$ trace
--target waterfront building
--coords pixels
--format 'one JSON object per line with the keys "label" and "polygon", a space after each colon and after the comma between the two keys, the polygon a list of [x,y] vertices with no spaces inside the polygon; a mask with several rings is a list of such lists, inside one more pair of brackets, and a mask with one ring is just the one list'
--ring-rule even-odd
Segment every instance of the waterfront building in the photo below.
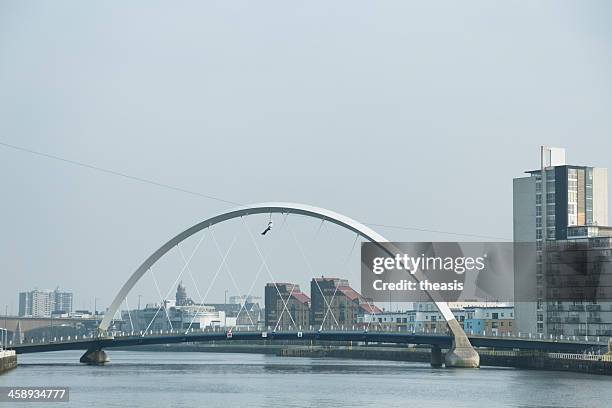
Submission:
{"label": "waterfront building", "polygon": [[265,287],[264,297],[265,305],[265,326],[273,329],[281,327],[308,327],[309,323],[311,298],[301,291],[299,285],[291,283],[267,283]]}
{"label": "waterfront building", "polygon": [[445,333],[449,330],[447,324],[441,313],[430,303],[416,304],[416,308],[403,311],[383,311],[379,309],[377,313],[371,314],[367,313],[361,314],[358,318],[358,323],[368,325],[369,327],[378,326],[382,326],[385,330],[396,331],[439,333]]}
{"label": "waterfront building", "polygon": [[[388,330],[396,330],[413,332],[444,333],[448,331],[447,323],[441,314],[432,303],[419,303],[414,305],[414,309],[394,312],[386,311],[381,311],[373,315],[365,314],[361,315],[358,320],[359,324],[379,325]],[[468,334],[494,335],[507,335],[516,334],[514,320],[514,306],[467,306],[465,307],[452,309],[454,316]]]}
{"label": "waterfront building", "polygon": [[[563,299],[545,302],[545,334],[549,336],[612,336],[612,303],[609,299],[610,293],[604,296],[604,300],[598,300],[596,291],[609,290],[612,279],[612,228],[600,226],[568,227],[568,239],[547,242],[544,253],[546,291],[555,299]],[[567,271],[570,266],[575,272],[567,276]]]}
{"label": "waterfront building", "polygon": [[350,286],[348,280],[337,278],[321,277],[319,278],[313,278],[311,282],[311,292],[312,304],[310,312],[310,324],[314,326],[346,326],[353,325],[358,323],[358,316],[365,314],[375,314],[382,311],[374,305],[372,300],[364,297]]}
{"label": "waterfront building", "polygon": [[203,305],[169,306],[165,303],[163,304],[147,304],[144,309],[138,310],[122,311],[122,319],[121,330],[128,332],[138,332],[147,330],[156,332],[157,331],[199,329],[214,327],[223,327],[228,326],[232,327],[236,325],[236,317],[226,317],[225,312],[217,310],[212,306]]}
{"label": "waterfront building", "polygon": [[[597,259],[596,264],[593,268],[606,269],[609,262],[609,254],[612,247],[610,239],[611,231],[608,226],[608,190],[607,169],[566,164],[565,149],[542,146],[540,153],[540,169],[527,171],[528,176],[513,179],[513,233],[515,242],[535,242],[537,258],[526,275],[530,282],[520,282],[522,286],[533,285],[538,293],[533,301],[516,301],[517,332],[536,333],[543,335],[593,335],[612,332],[612,302],[597,302],[587,308],[581,299],[567,302],[554,301],[555,285],[560,285],[558,261],[559,251],[571,245],[580,245],[592,255],[585,255],[584,259]],[[515,298],[521,297],[515,285]],[[562,285],[572,285],[569,281]]]}
{"label": "waterfront building", "polygon": [[494,335],[513,335],[517,333],[515,323],[514,306],[486,306],[484,307],[465,307],[459,312],[453,311],[463,327],[467,334]]}
{"label": "waterfront building", "polygon": [[220,311],[224,312],[227,319],[233,319],[230,321],[235,321],[235,326],[252,326],[250,327],[258,326],[256,327],[263,326],[263,311],[258,303],[249,303],[247,302],[243,304],[237,303],[207,303],[204,305],[213,307],[215,311]]}
{"label": "waterfront building", "polygon": [[247,303],[243,305],[237,304],[213,303],[196,303],[188,295],[184,284],[180,282],[177,287],[176,295],[174,300],[167,300],[157,304],[147,304],[143,310],[126,310],[122,312],[122,321],[121,330],[129,332],[133,331],[138,332],[148,330],[158,331],[202,329],[214,327],[261,326],[262,314],[259,304]]}

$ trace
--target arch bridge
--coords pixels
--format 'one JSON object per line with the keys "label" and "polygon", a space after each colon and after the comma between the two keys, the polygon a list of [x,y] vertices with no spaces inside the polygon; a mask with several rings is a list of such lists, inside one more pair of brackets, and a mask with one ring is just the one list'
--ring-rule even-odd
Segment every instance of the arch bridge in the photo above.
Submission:
{"label": "arch bridge", "polygon": [[[226,211],[200,222],[181,232],[169,240],[146,259],[127,280],[115,297],[99,326],[99,331],[101,335],[106,333],[113,317],[115,316],[124,300],[135,285],[152,266],[169,251],[183,241],[201,231],[223,222],[233,219],[256,214],[296,214],[332,223],[357,234],[361,237],[379,246],[384,252],[393,257],[396,253],[387,239],[378,233],[363,224],[344,215],[325,209],[304,204],[280,202],[270,202],[243,206]],[[448,304],[440,299],[436,293],[427,293],[447,323],[452,335],[452,348],[446,355],[445,362],[447,366],[460,367],[479,367],[479,357],[473,348],[465,333],[453,315]],[[101,349],[88,350],[84,357],[86,360],[90,356],[95,360],[96,356],[101,355]],[[414,276],[417,281],[422,280],[423,276],[418,271]]]}
{"label": "arch bridge", "polygon": [[[300,215],[331,223],[357,234],[361,238],[376,244],[383,252],[392,257],[399,252],[387,239],[367,226],[341,214],[325,209],[304,204],[280,202],[273,202],[241,206],[221,213],[200,222],[184,230],[166,242],[154,252],[132,273],[114,298],[98,327],[96,336],[92,338],[73,339],[73,341],[62,341],[39,345],[28,344],[15,348],[21,352],[32,352],[64,349],[87,348],[86,353],[80,358],[83,363],[104,363],[108,360],[103,348],[124,345],[169,343],[212,340],[236,338],[247,340],[259,340],[266,338],[273,340],[281,340],[289,338],[299,338],[316,340],[429,344],[440,360],[440,346],[449,349],[445,356],[446,367],[459,367],[472,368],[479,367],[479,357],[462,328],[455,318],[449,306],[435,293],[426,292],[447,323],[450,335],[417,335],[413,333],[386,333],[359,328],[338,327],[334,330],[325,331],[294,327],[295,333],[284,333],[257,331],[226,332],[222,333],[216,331],[210,332],[202,331],[194,333],[188,329],[184,333],[178,332],[154,333],[148,329],[139,334],[114,336],[109,330],[112,322],[129,293],[139,281],[156,262],[172,249],[188,238],[199,232],[229,220],[257,214],[271,214]],[[425,278],[420,270],[412,276],[419,282]]]}

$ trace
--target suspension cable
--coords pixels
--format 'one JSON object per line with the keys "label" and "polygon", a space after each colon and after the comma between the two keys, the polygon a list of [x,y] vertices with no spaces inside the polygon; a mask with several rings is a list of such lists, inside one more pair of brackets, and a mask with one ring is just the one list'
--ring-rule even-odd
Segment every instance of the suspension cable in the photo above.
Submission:
{"label": "suspension cable", "polygon": [[152,266],[149,270],[153,280],[159,296],[163,306],[164,311],[171,329],[172,330],[173,330],[173,326],[171,320],[169,316],[168,310],[166,302],[166,299],[162,298],[161,292],[153,271]]}
{"label": "suspension cable", "polygon": [[[226,272],[229,275],[234,287],[239,294],[241,292],[233,275],[231,271],[228,266],[227,262],[224,263],[224,264]],[[219,255],[222,255],[222,253],[214,234],[213,227],[211,227],[211,237]],[[252,325],[255,325],[251,318],[252,317],[248,314],[247,314]],[[227,311],[224,312],[227,313]],[[237,320],[236,323],[237,325]]]}
{"label": "suspension cable", "polygon": [[131,330],[132,333],[134,330],[133,322],[132,319],[130,309],[127,298],[127,296],[126,295],[125,301],[127,309],[130,322]]}
{"label": "suspension cable", "polygon": [[[314,271],[310,263],[307,258],[305,253],[297,238],[293,232],[290,225],[288,223],[288,228],[298,249],[299,249],[303,259],[309,270],[312,276],[314,276]],[[313,278],[325,303],[327,308],[331,308],[316,278]],[[333,318],[337,326],[339,324],[333,312],[331,312]]]}
{"label": "suspension cable", "polygon": [[[353,252],[360,234],[356,233],[355,240],[354,240],[350,251],[345,260],[343,264],[342,269],[346,269],[350,260],[350,258]],[[331,309],[331,306],[326,312],[323,319],[319,330],[322,330],[325,321],[327,317],[328,313]],[[335,289],[330,301],[330,305],[332,305],[335,297],[338,290],[338,284],[337,286],[336,284]]]}
{"label": "suspension cable", "polygon": [[[246,295],[247,297],[250,296],[256,284],[260,274],[264,267],[264,265],[260,260],[260,263],[257,272],[253,281]],[[283,230],[283,226],[285,225],[288,214],[289,213],[285,213],[281,225],[278,230],[279,232]],[[246,305],[246,298],[245,301],[242,305],[237,315],[237,321],[243,309]],[[248,310],[247,313],[249,313]]]}
{"label": "suspension cable", "polygon": [[[185,270],[189,265],[195,254],[199,248],[204,239],[206,235],[204,232],[201,237],[196,246],[192,252],[186,264],[181,268],[180,272],[166,295],[166,299],[169,296],[173,288],[175,287]],[[144,337],[155,319],[162,305],[158,308],[151,321],[148,325],[143,334]],[[148,271],[152,271],[150,267]]]}
{"label": "suspension cable", "polygon": [[286,309],[293,324],[296,325],[294,320],[290,313],[288,312],[287,307],[288,299],[285,303],[281,294],[275,279],[272,274],[268,265],[260,249],[255,240],[251,231],[243,217],[240,217],[243,223],[259,256],[270,278],[274,284],[276,290],[279,296],[283,302],[283,313]]}
{"label": "suspension cable", "polygon": [[191,328],[195,319],[199,314],[203,306],[203,303],[210,292],[224,264],[236,241],[237,236],[235,235],[228,249],[222,259],[222,261],[214,275],[212,280],[204,296],[200,301],[196,312],[193,316],[185,332],[186,335]]}

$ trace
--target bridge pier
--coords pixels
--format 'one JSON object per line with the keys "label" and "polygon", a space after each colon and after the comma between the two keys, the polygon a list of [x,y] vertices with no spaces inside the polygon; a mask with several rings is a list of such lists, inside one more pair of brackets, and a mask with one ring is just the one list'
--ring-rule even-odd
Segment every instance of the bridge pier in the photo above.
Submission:
{"label": "bridge pier", "polygon": [[440,347],[435,345],[431,347],[431,366],[437,368],[442,367],[442,351]]}
{"label": "bridge pier", "polygon": [[82,363],[94,365],[102,365],[110,361],[106,353],[100,348],[93,349],[89,349],[81,356],[80,361]]}
{"label": "bridge pier", "polygon": [[[445,354],[445,366],[449,368],[451,367],[462,368],[480,368],[480,357],[471,344],[457,321],[453,319],[449,323],[449,325],[453,334],[453,340],[451,349]],[[456,328],[451,326],[456,325]]]}
{"label": "bridge pier", "polygon": [[445,360],[445,366],[451,368],[449,367],[462,368],[480,368],[480,357],[471,345],[468,347],[462,346],[458,346],[454,340],[453,345],[451,349],[446,353]]}

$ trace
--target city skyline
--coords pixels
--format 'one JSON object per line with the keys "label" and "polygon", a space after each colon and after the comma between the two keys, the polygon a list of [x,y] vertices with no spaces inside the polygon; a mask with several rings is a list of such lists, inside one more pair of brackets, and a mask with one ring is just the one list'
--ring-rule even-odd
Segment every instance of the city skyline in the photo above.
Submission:
{"label": "city skyline", "polygon": [[[76,298],[78,301],[77,305],[81,305],[78,307],[81,309],[93,309],[95,303],[99,300],[101,300],[101,296],[97,296],[95,295],[89,299],[83,297],[79,297],[77,294]],[[8,307],[9,314],[17,315],[16,311],[13,307],[13,302],[4,302],[5,307],[5,311]],[[143,303],[154,303],[160,300],[151,295],[145,295],[149,298]],[[105,307],[105,303],[102,302],[97,305],[99,310],[103,311]],[[263,293],[254,293],[250,296],[255,296],[262,297]],[[563,163],[565,163],[565,148],[563,148]],[[235,297],[244,296],[244,294],[240,295],[236,294],[232,294],[231,297]],[[604,182],[606,190],[608,182],[607,177],[606,177]],[[225,289],[226,294],[233,289],[229,287]],[[36,289],[39,287],[34,284],[34,288]],[[606,198],[606,200],[606,206],[608,203]],[[106,301],[106,302],[110,302],[110,299]],[[526,168],[532,168],[532,166]],[[443,234],[437,234],[440,235],[445,235]]]}

